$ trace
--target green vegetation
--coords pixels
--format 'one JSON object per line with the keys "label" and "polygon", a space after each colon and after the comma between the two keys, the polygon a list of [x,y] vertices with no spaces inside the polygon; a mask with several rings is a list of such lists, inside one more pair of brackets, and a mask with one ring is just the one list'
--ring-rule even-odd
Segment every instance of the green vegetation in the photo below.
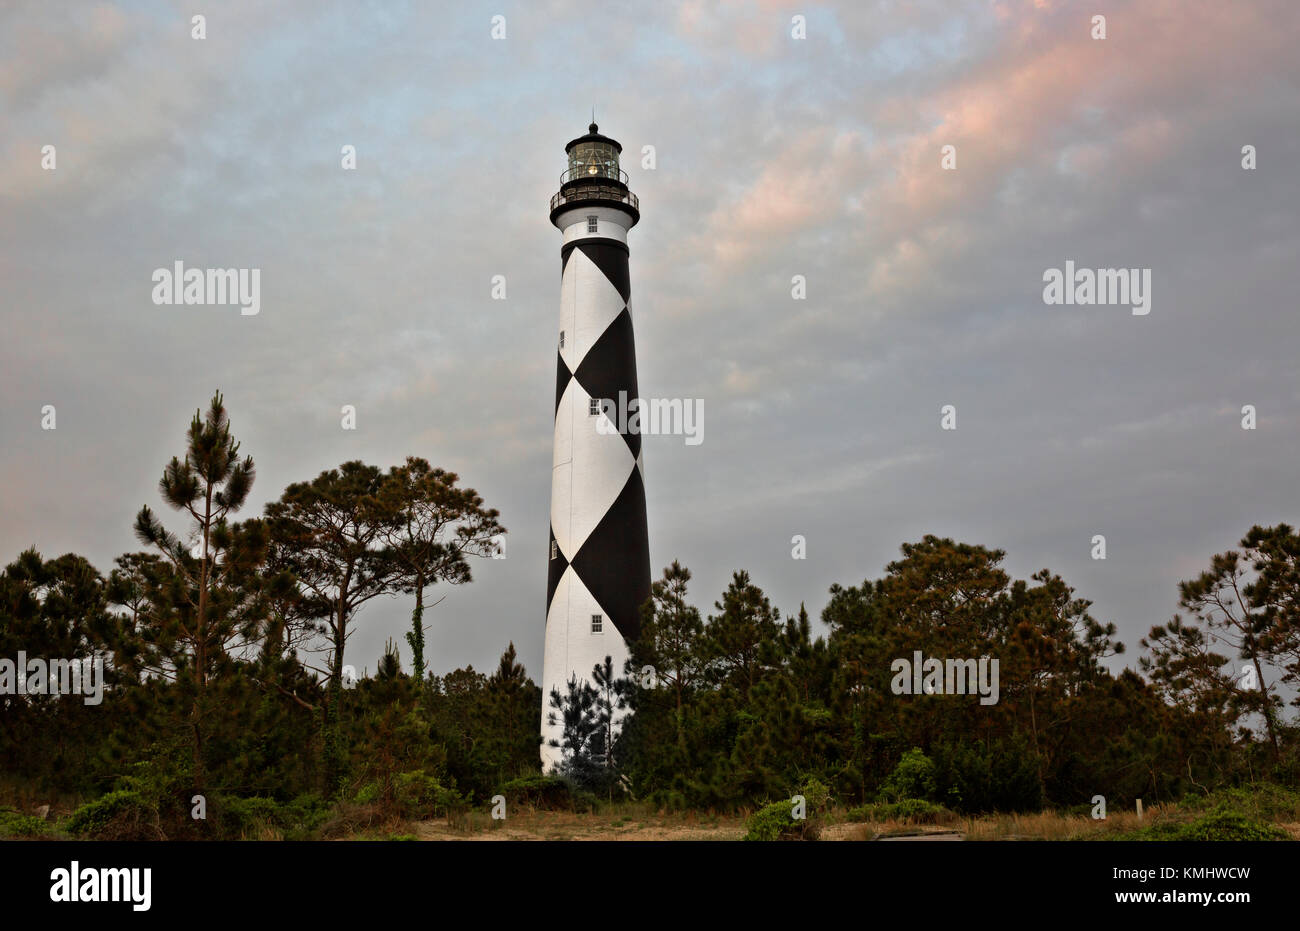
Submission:
{"label": "green vegetation", "polygon": [[[414,457],[388,469],[352,461],[288,488],[259,515],[235,522],[255,478],[219,396],[189,424],[184,455],[166,464],[160,490],[184,525],[171,531],[145,506],[134,527],[148,551],[124,553],[107,576],[75,553],[48,559],[29,548],[0,572],[0,657],[105,657],[103,703],[31,693],[0,698],[0,836],[129,839],[408,837],[438,821],[451,831],[503,830],[489,813],[500,795],[510,811],[583,831],[584,818],[635,813],[690,827],[751,812],[745,834],[753,838],[816,837],[848,821],[984,825],[990,831],[1058,836],[1264,838],[1299,822],[1300,740],[1295,696],[1300,677],[1300,536],[1290,526],[1257,527],[1178,590],[1179,615],[1150,629],[1134,669],[1111,673],[1107,661],[1125,648],[1065,581],[1046,568],[1023,580],[1007,575],[1000,550],[932,536],[907,544],[877,578],[831,587],[817,637],[807,609],[783,616],[747,572],[737,571],[707,616],[691,603],[689,570],[675,561],[654,584],[628,667],[599,663],[589,681],[543,697],[510,644],[489,674],[467,667],[439,675],[425,649],[426,589],[471,582],[471,558],[491,555],[504,532],[494,511],[455,476]],[[999,660],[998,701],[985,703],[975,694],[896,694],[894,664],[919,652],[930,658]],[[372,676],[353,681],[345,653],[363,605],[380,596],[407,596],[412,604],[407,663],[390,641]],[[1096,794],[1123,813],[1140,797],[1158,818],[1100,829],[1085,816]],[[544,710],[563,724],[561,773],[540,773],[538,723]],[[794,795],[805,795],[806,819],[791,818]]]}
{"label": "green vegetation", "polygon": [[52,836],[55,832],[54,827],[42,818],[27,815],[8,809],[0,809],[0,838],[36,838]]}
{"label": "green vegetation", "polygon": [[102,840],[148,840],[165,838],[159,825],[157,807],[139,792],[132,790],[115,790],[78,808],[68,819],[64,827],[69,834],[87,839]]}
{"label": "green vegetation", "polygon": [[936,824],[947,823],[955,819],[955,814],[943,806],[923,799],[908,798],[897,802],[869,804],[855,807],[849,810],[846,815],[846,820],[875,822],[896,821],[917,824]]}
{"label": "green vegetation", "polygon": [[595,809],[597,802],[596,796],[582,790],[570,779],[538,773],[507,781],[500,788],[500,794],[504,795],[508,803],[515,806],[523,806],[537,810],[572,811]]}
{"label": "green vegetation", "polygon": [[1222,789],[1207,795],[1189,796],[1180,802],[1176,811],[1165,817],[1154,819],[1153,823],[1133,831],[1107,837],[1118,840],[1286,840],[1290,836],[1273,822],[1300,824],[1300,791],[1272,784],[1259,784],[1254,786]]}
{"label": "green vegetation", "polygon": [[798,802],[794,799],[773,802],[762,807],[749,818],[743,840],[750,841],[802,840],[816,840],[820,838],[829,800],[829,793],[826,786],[812,778],[800,790]]}

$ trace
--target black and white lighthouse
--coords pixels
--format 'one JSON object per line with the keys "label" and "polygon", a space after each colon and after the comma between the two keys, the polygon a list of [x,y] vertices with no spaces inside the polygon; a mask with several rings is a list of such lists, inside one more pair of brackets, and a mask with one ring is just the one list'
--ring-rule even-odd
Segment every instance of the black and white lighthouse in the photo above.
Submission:
{"label": "black and white lighthouse", "polygon": [[564,695],[571,676],[590,681],[593,667],[611,656],[616,674],[622,675],[629,644],[639,633],[639,609],[650,594],[650,568],[641,436],[634,428],[620,433],[616,424],[627,422],[612,407],[639,398],[630,296],[628,231],[639,221],[639,205],[620,166],[621,145],[591,124],[588,133],[567,144],[568,165],[550,205],[550,221],[563,233],[561,295],[557,342],[558,349],[543,687],[542,758],[544,769],[551,771],[560,760],[561,723],[548,725],[552,689]]}

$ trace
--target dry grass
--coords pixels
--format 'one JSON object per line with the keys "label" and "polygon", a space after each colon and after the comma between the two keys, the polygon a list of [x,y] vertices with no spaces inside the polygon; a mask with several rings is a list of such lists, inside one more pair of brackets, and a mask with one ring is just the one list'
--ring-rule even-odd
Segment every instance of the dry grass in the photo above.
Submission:
{"label": "dry grass", "polygon": [[869,840],[881,836],[940,834],[956,831],[966,840],[977,841],[1010,840],[1039,840],[1060,841],[1094,839],[1108,835],[1126,833],[1151,824],[1156,820],[1173,816],[1177,808],[1171,805],[1157,805],[1147,808],[1141,820],[1133,811],[1111,812],[1105,821],[1097,821],[1085,815],[1065,814],[1051,811],[1026,814],[987,815],[973,818],[954,816],[938,819],[938,823],[920,823],[910,820],[846,822],[836,825],[828,832],[828,839],[847,840]]}
{"label": "dry grass", "polygon": [[667,813],[642,806],[631,805],[601,813],[550,811],[523,809],[509,812],[506,820],[493,820],[486,812],[473,812],[454,825],[444,820],[418,822],[414,827],[419,840],[737,840],[745,833],[745,817],[741,815],[716,815],[700,812]]}
{"label": "dry grass", "polygon": [[410,824],[404,820],[387,812],[376,803],[345,803],[334,809],[330,817],[321,827],[319,835],[322,839],[357,839],[398,834],[409,833]]}
{"label": "dry grass", "polygon": [[[357,824],[350,836],[382,836],[386,833],[410,835],[420,840],[595,840],[612,841],[739,840],[746,834],[747,813],[669,812],[641,802],[610,805],[595,811],[559,811],[519,806],[509,808],[506,821],[493,820],[486,810],[467,811],[452,818],[397,825]],[[942,835],[973,841],[1087,841],[1128,834],[1161,823],[1188,821],[1201,815],[1197,807],[1169,803],[1148,805],[1141,820],[1132,809],[1109,812],[1106,821],[1093,820],[1085,811],[963,816],[944,810],[927,812],[919,818],[880,820],[853,818],[843,809],[827,813],[820,838],[829,841],[869,841],[887,837]],[[1287,800],[1262,797],[1252,817],[1278,826],[1294,840],[1300,840],[1300,806],[1287,807]]]}
{"label": "dry grass", "polygon": [[[487,812],[475,811],[450,822],[445,819],[417,822],[409,827],[419,840],[621,840],[644,841],[685,840],[738,840],[745,835],[747,815],[657,811],[645,806],[630,805],[603,812],[571,812],[523,809],[510,812],[507,820],[492,820]],[[821,839],[835,841],[864,841],[883,835],[950,833],[956,831],[971,840],[1016,839],[1041,839],[1064,840],[1094,833],[1131,830],[1141,825],[1132,814],[1113,816],[1106,823],[1093,822],[1089,818],[1048,814],[964,819],[954,816],[942,820],[946,823],[921,825],[904,821],[861,822],[833,821],[824,827]]]}
{"label": "dry grass", "polygon": [[[486,812],[473,812],[453,825],[444,820],[417,822],[411,829],[420,840],[738,840],[745,834],[745,814],[714,814],[695,812],[670,813],[633,805],[604,812],[563,812],[526,809],[512,812],[505,821],[493,821]],[[965,840],[1082,840],[1129,832],[1176,813],[1176,806],[1155,805],[1148,808],[1142,821],[1132,812],[1111,813],[1106,821],[1095,821],[1086,816],[1047,812],[1019,815],[994,815],[975,818],[945,817],[938,823],[920,824],[909,821],[850,821],[831,819],[822,832],[823,841],[867,841],[886,836],[958,833]],[[1300,823],[1282,826],[1300,840]]]}
{"label": "dry grass", "polygon": [[1047,812],[1019,815],[996,815],[964,820],[959,827],[968,840],[1048,840],[1059,841],[1089,839],[1133,831],[1174,814],[1178,809],[1171,805],[1153,805],[1145,810],[1143,819],[1139,819],[1134,811],[1110,812],[1103,822],[1087,816]]}

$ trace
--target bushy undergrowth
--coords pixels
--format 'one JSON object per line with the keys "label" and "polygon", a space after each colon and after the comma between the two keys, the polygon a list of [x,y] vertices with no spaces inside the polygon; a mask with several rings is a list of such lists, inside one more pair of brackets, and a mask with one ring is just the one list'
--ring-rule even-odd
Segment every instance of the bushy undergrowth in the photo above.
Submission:
{"label": "bushy undergrowth", "polygon": [[214,820],[217,835],[224,839],[256,840],[263,839],[303,840],[311,838],[316,830],[330,818],[330,806],[316,794],[306,794],[286,803],[267,797],[249,797],[217,796],[208,816]]}
{"label": "bushy undergrowth", "polygon": [[2,809],[0,813],[0,838],[31,838],[52,837],[57,833],[54,825],[41,818],[27,815],[8,809]]}
{"label": "bushy undergrowth", "polygon": [[809,779],[797,794],[803,797],[798,803],[793,799],[772,802],[759,809],[748,819],[743,840],[749,841],[816,840],[820,837],[829,801],[829,792],[826,786],[816,779]]}
{"label": "bushy undergrowth", "polygon": [[408,771],[395,775],[396,798],[399,811],[406,817],[414,819],[424,819],[453,814],[465,809],[468,803],[464,796],[452,788],[443,785],[439,779],[423,770]]}
{"label": "bushy undergrowth", "polygon": [[138,789],[116,789],[76,809],[63,823],[62,829],[74,837],[97,840],[171,840],[198,837],[229,840],[300,840],[312,838],[330,818],[333,810],[319,796],[307,794],[286,803],[266,797],[243,797],[215,795],[206,801],[204,818],[193,818],[190,810],[180,814],[181,800],[159,806],[159,800]]}
{"label": "bushy undergrowth", "polygon": [[108,793],[76,809],[64,824],[65,830],[74,836],[97,840],[160,840],[168,839],[160,824],[157,804],[137,790],[120,789]]}
{"label": "bushy undergrowth", "polygon": [[904,800],[921,800],[930,798],[937,791],[935,765],[920,749],[914,747],[903,754],[895,768],[881,785],[879,792],[880,798],[886,802],[898,802]]}
{"label": "bushy undergrowth", "polygon": [[510,804],[546,811],[573,811],[593,809],[597,801],[594,795],[583,790],[570,780],[560,776],[533,774],[511,780],[502,785],[500,792]]}
{"label": "bushy undergrowth", "polygon": [[1287,833],[1272,822],[1300,820],[1300,793],[1290,788],[1271,784],[1258,784],[1250,787],[1225,788],[1205,795],[1187,797],[1179,803],[1176,814],[1130,832],[1112,835],[1106,839],[1121,840],[1192,841],[1267,841],[1288,839]]}
{"label": "bushy undergrowth", "polygon": [[846,819],[850,821],[870,821],[874,822],[895,821],[917,824],[933,824],[948,823],[956,819],[957,815],[946,807],[923,799],[908,798],[897,802],[869,804],[855,807],[847,812]]}
{"label": "bushy undergrowth", "polygon": [[317,839],[344,839],[362,836],[387,836],[404,827],[407,822],[375,803],[360,803],[346,801],[337,803],[329,809],[327,817],[313,836]]}
{"label": "bushy undergrowth", "polygon": [[1238,787],[1221,789],[1207,795],[1186,797],[1179,805],[1193,811],[1207,811],[1224,808],[1258,819],[1267,820],[1300,821],[1300,791],[1271,783],[1261,783],[1248,787]]}
{"label": "bushy undergrowth", "polygon": [[1169,819],[1128,833],[1113,835],[1106,838],[1112,840],[1180,841],[1260,841],[1287,840],[1287,834],[1278,827],[1226,808],[1219,808],[1188,821]]}

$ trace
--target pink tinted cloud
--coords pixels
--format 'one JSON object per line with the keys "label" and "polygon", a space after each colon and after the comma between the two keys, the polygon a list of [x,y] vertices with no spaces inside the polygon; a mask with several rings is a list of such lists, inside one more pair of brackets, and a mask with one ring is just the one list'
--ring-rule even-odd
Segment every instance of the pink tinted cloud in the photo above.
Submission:
{"label": "pink tinted cloud", "polygon": [[[1106,170],[1134,171],[1174,155],[1187,134],[1215,115],[1214,98],[1241,94],[1262,74],[1286,74],[1291,51],[1282,23],[1300,21],[1300,5],[1189,4],[1175,0],[1146,0],[1108,6],[1108,39],[1092,40],[1090,12],[1047,2],[996,3],[993,12],[1006,23],[1001,41],[948,84],[916,94],[901,91],[885,99],[865,97],[859,118],[879,134],[868,143],[866,132],[820,129],[787,134],[778,149],[759,163],[747,188],[716,208],[692,248],[712,249],[714,261],[730,270],[780,249],[782,241],[847,210],[866,217],[861,230],[881,263],[912,265],[930,245],[960,248],[971,239],[952,227],[963,215],[984,208],[1013,170],[1058,171],[1063,162],[1085,175]],[[941,149],[956,146],[959,166],[955,173],[940,170]],[[878,280],[907,282],[882,268]]]}

